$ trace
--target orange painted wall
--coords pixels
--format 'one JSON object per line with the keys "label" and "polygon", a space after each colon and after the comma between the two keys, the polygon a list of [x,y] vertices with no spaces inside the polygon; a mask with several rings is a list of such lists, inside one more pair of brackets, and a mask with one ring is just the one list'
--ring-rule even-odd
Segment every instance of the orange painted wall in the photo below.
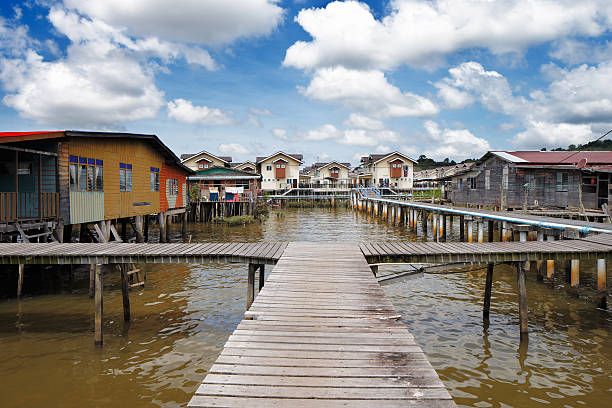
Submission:
{"label": "orange painted wall", "polygon": [[[171,208],[178,208],[186,206],[185,199],[187,195],[187,173],[181,169],[168,165],[164,163],[160,169],[160,211],[165,211]],[[172,201],[173,197],[169,195],[169,187],[167,181],[170,179],[178,179],[178,194],[174,203]]]}

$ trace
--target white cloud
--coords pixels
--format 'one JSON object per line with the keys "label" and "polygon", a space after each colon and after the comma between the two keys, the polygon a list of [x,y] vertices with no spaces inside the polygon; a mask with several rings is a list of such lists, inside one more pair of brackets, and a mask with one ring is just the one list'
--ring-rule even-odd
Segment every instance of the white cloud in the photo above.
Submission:
{"label": "white cloud", "polygon": [[390,84],[383,73],[379,71],[363,71],[351,70],[341,67],[325,68],[316,71],[308,87],[299,89],[302,94],[309,98],[331,103],[339,103],[356,110],[364,112],[377,117],[421,117],[434,115],[438,113],[438,107],[428,99],[408,92],[402,93],[400,89]]}
{"label": "white cloud", "polygon": [[239,144],[235,143],[229,143],[227,144],[220,144],[218,147],[218,151],[223,154],[229,154],[244,155],[249,154],[249,150],[245,148],[245,147]]}
{"label": "white cloud", "polygon": [[65,5],[91,17],[102,20],[116,27],[124,27],[133,35],[144,37],[154,36],[169,41],[203,44],[215,44],[228,43],[240,38],[267,35],[283,20],[283,9],[277,5],[278,0],[208,0],[204,1],[176,0],[169,2],[165,0],[64,0]]}
{"label": "white cloud", "polygon": [[346,127],[366,129],[369,130],[380,130],[384,129],[384,125],[382,121],[375,119],[359,114],[355,113],[351,113],[348,119],[343,123]]}
{"label": "white cloud", "polygon": [[178,121],[194,124],[196,123],[214,125],[227,125],[235,123],[235,122],[230,113],[221,110],[217,108],[210,108],[206,106],[194,106],[192,102],[181,98],[179,98],[167,103],[168,112],[168,116]]}
{"label": "white cloud", "polygon": [[466,92],[461,91],[456,88],[449,85],[441,81],[434,84],[438,89],[438,95],[442,100],[447,108],[452,109],[461,109],[470,105],[473,103],[475,98],[470,94]]}
{"label": "white cloud", "polygon": [[511,140],[513,144],[522,148],[531,148],[538,149],[542,147],[554,148],[557,147],[565,147],[571,144],[582,144],[594,139],[594,135],[590,125],[582,124],[554,123],[531,121],[528,125],[526,130],[515,135]]}
{"label": "white cloud", "polygon": [[563,39],[555,43],[553,48],[549,54],[551,57],[563,62],[570,64],[591,63],[596,63],[608,61],[612,59],[612,42],[608,41],[602,44],[591,44],[573,39]]}
{"label": "white cloud", "polygon": [[317,141],[332,140],[339,144],[345,145],[362,146],[375,146],[381,142],[397,142],[401,139],[396,132],[386,129],[375,131],[371,131],[364,129],[348,129],[342,130],[337,128],[331,124],[326,124],[318,128],[307,131],[304,135],[304,139],[310,141]]}
{"label": "white cloud", "polygon": [[259,128],[263,127],[263,125],[260,119],[260,116],[267,116],[272,115],[271,111],[267,109],[260,109],[252,107],[251,107],[247,116],[248,118],[248,122],[254,126]]}
{"label": "white cloud", "polygon": [[605,0],[576,1],[524,0],[485,1],[477,0],[435,0],[429,1],[395,0],[390,2],[388,14],[379,20],[374,17],[366,4],[354,1],[331,2],[324,8],[311,8],[302,10],[294,20],[312,37],[312,41],[298,41],[288,49],[283,64],[301,69],[309,69],[341,65],[357,69],[391,69],[399,65],[431,66],[440,62],[444,56],[459,50],[478,47],[487,49],[495,54],[514,53],[521,52],[529,46],[572,35],[595,36],[605,31],[605,17],[602,12],[605,7],[609,7]]}
{"label": "white cloud", "polygon": [[281,128],[274,128],[271,130],[273,135],[279,139],[284,140],[288,140],[287,132],[285,129]]}
{"label": "white cloud", "polygon": [[[163,94],[155,85],[151,71],[145,68],[129,49],[118,46],[103,27],[76,20],[71,33],[78,37],[66,50],[66,56],[51,62],[45,60],[36,50],[38,43],[27,38],[27,29],[18,26],[12,36],[20,40],[20,49],[9,46],[10,52],[6,52],[6,25],[0,31],[3,53],[0,59],[0,81],[6,93],[2,102],[18,111],[21,116],[45,124],[57,126],[105,128],[116,127],[122,122],[153,118],[164,103]],[[70,16],[53,9],[49,19],[61,32],[64,20]]]}
{"label": "white cloud", "polygon": [[377,146],[376,147],[376,152],[381,153],[387,153],[387,152],[391,151],[390,147],[385,145],[379,145]]}
{"label": "white cloud", "polygon": [[260,109],[253,107],[252,106],[249,110],[252,114],[260,116],[265,116],[272,115],[272,113],[270,110],[266,109]]}
{"label": "white cloud", "polygon": [[427,135],[435,144],[433,148],[426,149],[421,153],[437,160],[442,160],[445,158],[450,158],[479,157],[491,149],[488,141],[482,138],[477,137],[466,129],[440,129],[439,125],[433,121],[426,121],[424,125]]}

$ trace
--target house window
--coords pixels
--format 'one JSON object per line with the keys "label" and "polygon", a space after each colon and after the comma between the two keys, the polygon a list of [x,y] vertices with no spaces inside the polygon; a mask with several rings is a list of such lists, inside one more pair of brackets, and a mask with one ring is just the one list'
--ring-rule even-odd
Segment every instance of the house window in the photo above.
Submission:
{"label": "house window", "polygon": [[120,163],[120,192],[132,192],[132,164]]}
{"label": "house window", "polygon": [[203,169],[203,164],[199,164],[198,167],[199,169]]}
{"label": "house window", "polygon": [[477,189],[477,181],[476,177],[471,177],[470,179],[469,177],[470,183],[470,189],[474,190]]}
{"label": "house window", "polygon": [[461,191],[463,190],[463,180],[461,177],[458,181],[458,190]]}
{"label": "house window", "polygon": [[535,175],[533,174],[525,174],[525,179],[524,177],[525,183],[523,184],[527,185],[524,187],[530,190],[534,190],[535,188]]}
{"label": "house window", "polygon": [[488,190],[490,189],[490,175],[491,171],[492,170],[489,169],[485,170],[485,189]]}
{"label": "house window", "polygon": [[507,165],[503,167],[502,174],[502,188],[504,189],[508,189],[509,169]]}
{"label": "house window", "polygon": [[168,194],[173,196],[177,196],[178,194],[178,180],[176,179],[168,179]]}
{"label": "house window", "polygon": [[272,166],[271,165],[267,165],[266,168],[267,171],[271,171],[272,170]]}
{"label": "house window", "polygon": [[150,167],[150,191],[159,191],[160,187],[160,172],[159,168]]}
{"label": "house window", "polygon": [[103,191],[103,160],[83,157],[70,156],[69,163],[70,191]]}
{"label": "house window", "polygon": [[568,173],[566,172],[557,172],[557,176],[556,191],[560,192],[564,192],[568,191]]}

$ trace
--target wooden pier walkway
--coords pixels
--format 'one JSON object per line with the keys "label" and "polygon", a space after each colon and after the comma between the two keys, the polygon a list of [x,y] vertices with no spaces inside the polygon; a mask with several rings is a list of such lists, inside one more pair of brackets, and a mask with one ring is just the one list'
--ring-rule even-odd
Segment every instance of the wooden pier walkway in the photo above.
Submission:
{"label": "wooden pier walkway", "polygon": [[398,315],[378,284],[357,244],[332,243],[322,244],[291,242],[287,247],[266,280],[265,285],[246,314],[246,319],[240,323],[189,404],[193,407],[213,406],[218,407],[333,407],[337,406],[368,407],[378,406],[451,407],[456,405],[405,325],[396,321]]}

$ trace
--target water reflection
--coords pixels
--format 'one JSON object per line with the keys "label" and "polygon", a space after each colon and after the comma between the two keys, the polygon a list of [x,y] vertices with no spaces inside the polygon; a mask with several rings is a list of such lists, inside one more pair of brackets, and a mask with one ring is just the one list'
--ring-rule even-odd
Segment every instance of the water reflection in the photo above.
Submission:
{"label": "water reflection", "polygon": [[[117,272],[105,276],[105,344],[102,350],[93,348],[93,303],[87,296],[88,268],[75,268],[72,294],[56,288],[19,302],[13,299],[0,302],[0,392],[3,406],[152,406],[172,407],[186,403],[218,355],[223,345],[244,314],[246,266],[239,264],[193,265],[147,265],[147,287],[131,293],[132,323],[126,324],[122,318],[120,283]],[[583,288],[579,299],[566,296],[563,283],[557,280],[554,289],[536,281],[535,271],[528,272],[527,282],[530,338],[528,344],[519,342],[515,269],[503,265],[495,267],[489,327],[483,325],[482,302],[486,270],[448,275],[429,275],[384,288],[386,292],[458,403],[464,406],[522,407],[551,406],[608,406],[612,386],[612,322],[609,313],[597,309],[584,297],[593,291]],[[402,227],[390,226],[372,217],[337,208],[272,211],[266,222],[237,227],[202,224],[189,224],[192,242],[282,240],[311,241],[416,240],[415,235]],[[581,263],[581,283],[593,285],[593,264]],[[180,226],[172,226],[171,240],[180,240]]]}

